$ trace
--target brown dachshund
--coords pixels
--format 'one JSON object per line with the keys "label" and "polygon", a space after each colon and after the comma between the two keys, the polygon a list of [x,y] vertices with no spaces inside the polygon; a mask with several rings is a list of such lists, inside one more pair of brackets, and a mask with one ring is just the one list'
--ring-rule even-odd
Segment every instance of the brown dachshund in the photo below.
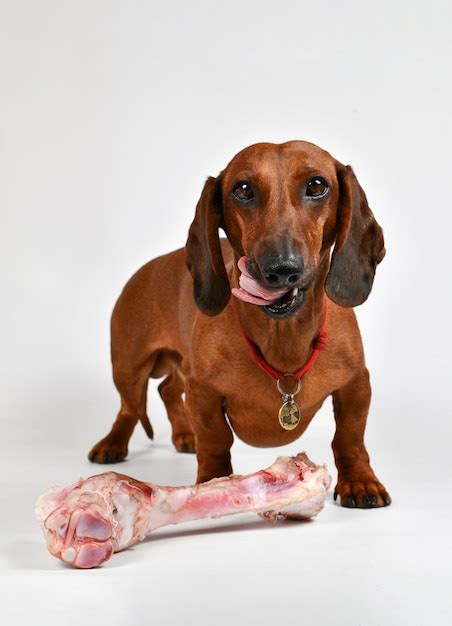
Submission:
{"label": "brown dachshund", "polygon": [[[353,307],[364,302],[371,291],[376,267],[385,255],[383,236],[351,167],[340,164],[329,153],[310,143],[296,140],[282,144],[259,143],[242,150],[217,177],[206,180],[185,247],[146,263],[127,283],[112,313],[111,328],[113,378],[121,397],[121,408],[109,434],[92,448],[88,459],[99,464],[124,461],[135,425],[139,419],[151,439],[154,435],[146,413],[147,379],[165,377],[159,387],[172,427],[172,441],[179,452],[197,452],[199,482],[232,473],[230,451],[234,435],[253,446],[272,447],[291,443],[303,433],[326,398],[332,394],[337,429],[332,444],[338,472],[336,491],[343,506],[369,508],[388,505],[392,500],[371,467],[363,440],[371,393],[361,339]],[[312,368],[302,378],[301,391],[296,395],[301,421],[289,431],[277,420],[282,401],[274,380],[253,361],[244,334],[257,346],[266,362],[282,373],[293,373],[308,361],[324,320],[326,301],[329,305],[326,321],[327,345]],[[281,296],[264,306],[231,296],[231,287],[239,287],[240,272],[237,265],[243,256],[247,261],[244,270],[252,284],[261,286],[263,293]],[[228,240],[219,240],[218,228],[223,228]],[[295,391],[291,384],[283,392]]]}

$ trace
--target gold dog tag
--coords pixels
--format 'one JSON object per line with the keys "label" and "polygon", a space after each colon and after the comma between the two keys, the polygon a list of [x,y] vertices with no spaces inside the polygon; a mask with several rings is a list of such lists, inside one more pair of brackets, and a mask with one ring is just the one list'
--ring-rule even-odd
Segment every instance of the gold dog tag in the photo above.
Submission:
{"label": "gold dog tag", "polygon": [[293,401],[293,399],[289,399],[283,403],[279,411],[279,415],[278,415],[280,424],[284,429],[289,430],[293,430],[299,423],[301,419],[299,407],[296,402]]}

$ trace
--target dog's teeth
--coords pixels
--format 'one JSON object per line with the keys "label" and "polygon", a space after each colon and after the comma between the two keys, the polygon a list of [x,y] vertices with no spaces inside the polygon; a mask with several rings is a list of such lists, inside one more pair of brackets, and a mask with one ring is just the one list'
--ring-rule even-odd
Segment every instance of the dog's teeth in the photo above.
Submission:
{"label": "dog's teeth", "polygon": [[298,288],[294,287],[296,288],[293,288],[290,294],[292,298],[296,297],[298,293]]}

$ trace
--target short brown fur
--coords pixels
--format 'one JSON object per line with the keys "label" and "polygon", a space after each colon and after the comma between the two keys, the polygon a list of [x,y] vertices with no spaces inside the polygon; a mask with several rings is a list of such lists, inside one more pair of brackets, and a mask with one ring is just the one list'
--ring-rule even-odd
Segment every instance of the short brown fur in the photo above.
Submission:
{"label": "short brown fur", "polygon": [[[371,393],[359,329],[352,307],[365,301],[371,289],[376,266],[385,255],[383,234],[367,204],[366,197],[350,167],[343,166],[323,150],[307,142],[296,141],[283,144],[257,144],[239,152],[217,178],[209,178],[200,197],[186,247],[148,262],[128,281],[114,309],[111,324],[113,378],[121,397],[121,408],[110,433],[90,450],[89,460],[101,463],[119,462],[127,457],[128,443],[138,419],[152,439],[153,432],[145,411],[148,379],[166,377],[159,387],[172,427],[172,440],[178,452],[196,452],[198,460],[198,482],[232,473],[230,451],[234,434],[249,444],[262,447],[282,446],[300,437],[328,395],[332,395],[337,430],[332,443],[338,474],[336,490],[343,506],[369,508],[387,505],[391,499],[371,468],[363,440]],[[303,257],[305,279],[310,281],[302,308],[287,320],[276,320],[266,315],[259,307],[230,297],[230,287],[238,286],[237,260],[243,255],[255,261],[268,249],[283,248],[289,244]],[[322,323],[323,298],[329,297],[327,350],[323,351],[313,369],[305,375],[298,399],[303,420],[293,431],[282,430],[277,417],[281,401],[274,380],[257,367],[246,348],[231,307],[235,307],[244,331],[259,346],[268,363],[285,372],[295,371],[307,361]],[[300,198],[299,188],[310,175],[322,175],[330,184],[328,198],[312,207]],[[238,206],[230,192],[235,184],[246,177],[260,190],[258,205],[254,209]],[[218,229],[223,228],[229,239],[219,240]],[[259,279],[259,262],[254,265]]]}

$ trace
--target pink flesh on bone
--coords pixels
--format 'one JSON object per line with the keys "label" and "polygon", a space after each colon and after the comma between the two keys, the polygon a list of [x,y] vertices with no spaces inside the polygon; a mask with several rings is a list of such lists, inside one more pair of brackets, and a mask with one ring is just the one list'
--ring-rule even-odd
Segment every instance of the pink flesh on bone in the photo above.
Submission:
{"label": "pink flesh on bone", "polygon": [[113,553],[124,549],[145,538],[152,530],[168,525],[203,518],[214,518],[244,512],[258,512],[262,518],[273,522],[279,519],[303,519],[312,517],[322,510],[331,479],[325,467],[314,464],[304,452],[294,457],[279,457],[271,467],[246,476],[234,475],[187,487],[164,487],[112,472],[93,476],[62,489],[54,487],[39,497],[36,507],[36,516],[43,530],[49,551],[56,557],[76,568],[95,568],[109,559]]}
{"label": "pink flesh on bone", "polygon": [[261,306],[268,306],[280,298],[289,290],[285,288],[278,288],[272,289],[266,288],[261,285],[251,276],[246,267],[247,256],[242,256],[238,261],[237,265],[241,273],[239,280],[240,288],[232,288],[232,294],[240,300]]}

